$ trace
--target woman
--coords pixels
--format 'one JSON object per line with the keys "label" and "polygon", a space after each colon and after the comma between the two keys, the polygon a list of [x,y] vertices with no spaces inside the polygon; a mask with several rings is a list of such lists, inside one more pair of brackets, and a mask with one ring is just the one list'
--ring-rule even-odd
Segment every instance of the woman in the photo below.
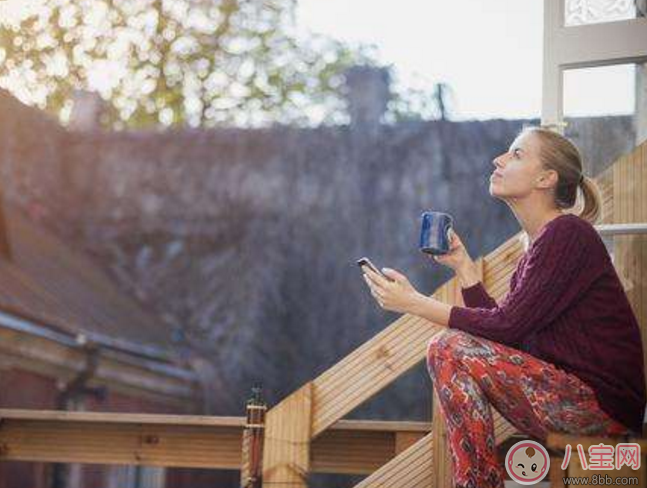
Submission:
{"label": "woman", "polygon": [[[403,274],[385,267],[384,272],[393,282],[364,267],[364,278],[382,309],[417,315],[449,329],[430,340],[426,363],[446,419],[456,487],[503,488],[503,465],[496,460],[492,406],[522,432],[544,441],[548,432],[609,436],[641,433],[645,402],[643,355],[638,324],[605,246],[591,223],[599,217],[600,201],[594,182],[583,175],[581,157],[576,147],[567,138],[544,128],[533,127],[522,130],[507,152],[494,159],[489,194],[506,202],[526,233],[526,249],[511,278],[509,292],[498,305],[485,290],[459,236],[453,232],[451,251],[434,259],[454,270],[460,282],[465,306],[452,306],[418,293]],[[580,215],[563,212],[575,205],[578,188],[582,191],[584,206]]]}

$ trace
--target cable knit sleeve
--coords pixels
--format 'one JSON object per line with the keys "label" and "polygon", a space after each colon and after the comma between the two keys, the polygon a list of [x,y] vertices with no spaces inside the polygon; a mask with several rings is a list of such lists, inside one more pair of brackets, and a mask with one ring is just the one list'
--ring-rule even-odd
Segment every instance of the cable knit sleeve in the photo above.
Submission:
{"label": "cable knit sleeve", "polygon": [[496,302],[486,291],[481,281],[471,286],[462,288],[461,289],[461,293],[466,307],[491,309],[497,306]]}
{"label": "cable knit sleeve", "polygon": [[[475,308],[482,308],[491,309],[497,307],[497,303],[486,290],[482,282],[480,281],[468,287],[461,288],[461,293],[466,307]],[[513,292],[516,287],[518,269],[520,268],[516,267],[513,273],[510,282],[510,289],[509,293]]]}
{"label": "cable knit sleeve", "polygon": [[590,259],[587,245],[589,241],[586,230],[578,225],[572,225],[567,218],[562,222],[556,222],[538,237],[529,251],[524,264],[515,280],[515,284],[499,306],[474,308],[454,306],[451,310],[448,327],[458,329],[505,344],[513,345],[519,343],[530,332],[550,323],[572,303],[589,286],[595,261]]}

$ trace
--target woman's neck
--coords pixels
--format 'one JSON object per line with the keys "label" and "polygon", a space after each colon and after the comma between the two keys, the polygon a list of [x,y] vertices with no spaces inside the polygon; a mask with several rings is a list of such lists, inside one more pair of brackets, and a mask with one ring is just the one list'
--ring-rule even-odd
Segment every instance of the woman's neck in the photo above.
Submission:
{"label": "woman's neck", "polygon": [[541,209],[541,207],[525,206],[518,205],[516,206],[511,206],[512,210],[521,226],[528,236],[529,240],[529,245],[532,244],[537,236],[546,224],[555,218],[566,213],[561,210],[556,208],[549,208]]}

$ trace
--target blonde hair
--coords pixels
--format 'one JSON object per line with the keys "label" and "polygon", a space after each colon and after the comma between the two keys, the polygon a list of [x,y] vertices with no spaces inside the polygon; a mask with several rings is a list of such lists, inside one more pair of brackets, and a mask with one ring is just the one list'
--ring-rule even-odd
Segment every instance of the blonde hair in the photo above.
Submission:
{"label": "blonde hair", "polygon": [[601,200],[599,188],[594,180],[584,175],[582,159],[580,152],[573,142],[555,131],[542,127],[530,126],[522,129],[521,134],[530,132],[540,141],[539,148],[539,156],[544,168],[556,171],[558,175],[558,181],[554,193],[556,206],[561,209],[569,209],[576,206],[578,194],[577,190],[580,189],[583,202],[583,207],[578,215],[593,224],[597,221],[601,213]]}

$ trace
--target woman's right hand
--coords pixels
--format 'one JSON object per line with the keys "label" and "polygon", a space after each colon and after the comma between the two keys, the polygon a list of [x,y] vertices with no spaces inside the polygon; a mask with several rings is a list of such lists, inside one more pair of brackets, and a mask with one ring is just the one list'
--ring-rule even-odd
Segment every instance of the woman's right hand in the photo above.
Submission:
{"label": "woman's right hand", "polygon": [[448,253],[441,255],[436,255],[432,256],[435,261],[451,268],[456,272],[458,272],[471,266],[474,264],[460,238],[454,229],[450,229],[450,250]]}

